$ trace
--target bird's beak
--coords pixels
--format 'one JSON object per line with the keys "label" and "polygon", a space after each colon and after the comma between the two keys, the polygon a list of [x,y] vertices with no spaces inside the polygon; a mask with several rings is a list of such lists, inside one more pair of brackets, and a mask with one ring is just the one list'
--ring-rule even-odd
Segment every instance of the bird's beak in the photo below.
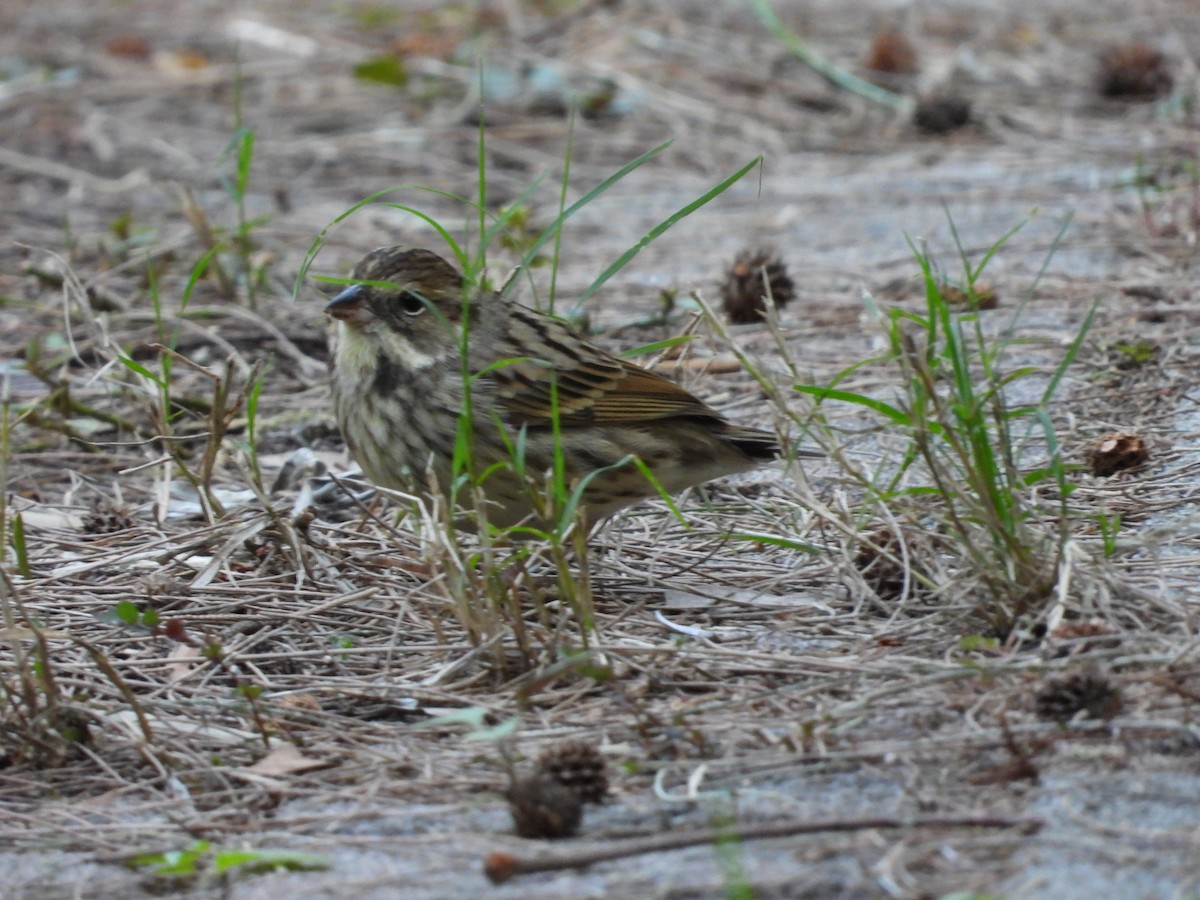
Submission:
{"label": "bird's beak", "polygon": [[366,302],[366,291],[363,285],[352,285],[344,290],[331,300],[325,307],[325,312],[333,318],[354,325],[362,325],[373,319],[374,315],[369,308]]}

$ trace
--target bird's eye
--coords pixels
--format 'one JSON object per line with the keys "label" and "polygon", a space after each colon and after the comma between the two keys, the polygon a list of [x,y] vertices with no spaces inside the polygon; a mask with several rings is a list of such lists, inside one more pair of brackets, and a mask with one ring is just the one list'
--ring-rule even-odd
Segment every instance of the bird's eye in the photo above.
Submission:
{"label": "bird's eye", "polygon": [[401,293],[399,297],[403,311],[408,315],[415,316],[425,312],[426,308],[426,302],[423,297],[410,291],[406,291]]}

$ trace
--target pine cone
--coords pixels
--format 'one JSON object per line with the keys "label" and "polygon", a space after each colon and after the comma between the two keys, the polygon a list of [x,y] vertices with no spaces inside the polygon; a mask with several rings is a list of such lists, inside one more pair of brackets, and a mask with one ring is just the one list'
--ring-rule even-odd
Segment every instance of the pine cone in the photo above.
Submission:
{"label": "pine cone", "polygon": [[1038,718],[1066,723],[1081,711],[1087,711],[1087,718],[1097,718],[1110,719],[1120,711],[1123,702],[1120,690],[1105,673],[1094,665],[1059,677],[1047,678],[1034,697]]}
{"label": "pine cone", "polygon": [[1100,56],[1097,85],[1101,94],[1108,97],[1149,100],[1170,92],[1174,82],[1169,60],[1158,50],[1140,41],[1136,41],[1109,48]]}
{"label": "pine cone", "polygon": [[920,98],[913,109],[913,122],[917,129],[928,134],[939,135],[948,134],[967,125],[971,119],[971,102],[965,98],[955,94],[930,94]]}
{"label": "pine cone", "polygon": [[582,802],[601,804],[609,791],[605,760],[593,744],[580,740],[570,740],[553,745],[543,750],[537,761],[537,771],[551,776],[574,792]]}
{"label": "pine cone", "polygon": [[1145,440],[1141,435],[1129,433],[1113,433],[1101,437],[1085,450],[1085,455],[1093,474],[1099,477],[1109,477],[1120,471],[1136,467],[1144,463],[1149,459],[1150,451]]}
{"label": "pine cone", "polygon": [[[766,309],[764,294],[769,292],[776,307],[783,307],[795,297],[794,282],[787,273],[785,265],[777,254],[764,249],[741,251],[728,270],[721,288],[724,310],[729,321],[735,325],[760,322]],[[766,285],[763,278],[764,268],[766,275]]]}
{"label": "pine cone", "polygon": [[[866,539],[860,542],[853,562],[866,583],[882,601],[900,600],[907,580],[912,595],[927,593],[927,587],[916,577],[907,577],[904,561],[917,573],[928,574],[926,562],[933,557],[934,549],[926,534],[906,525],[899,535],[892,527],[881,527],[866,535]],[[907,558],[903,553],[902,540],[908,548]]]}
{"label": "pine cone", "polygon": [[911,75],[919,70],[916,48],[903,33],[893,28],[887,28],[877,32],[873,37],[870,50],[864,62],[865,66],[873,71],[893,75]]}
{"label": "pine cone", "polygon": [[555,778],[552,774],[540,771],[514,779],[506,793],[516,832],[520,836],[530,838],[555,838],[570,837],[576,833],[582,820],[582,801],[575,791]]}

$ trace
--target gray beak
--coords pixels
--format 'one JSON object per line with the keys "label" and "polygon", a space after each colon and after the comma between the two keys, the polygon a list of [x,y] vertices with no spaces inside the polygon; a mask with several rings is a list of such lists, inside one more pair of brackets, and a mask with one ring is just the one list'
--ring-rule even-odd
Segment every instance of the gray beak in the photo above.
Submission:
{"label": "gray beak", "polygon": [[363,285],[352,285],[344,290],[331,300],[324,308],[326,314],[341,321],[360,323],[374,317],[366,305],[366,291]]}

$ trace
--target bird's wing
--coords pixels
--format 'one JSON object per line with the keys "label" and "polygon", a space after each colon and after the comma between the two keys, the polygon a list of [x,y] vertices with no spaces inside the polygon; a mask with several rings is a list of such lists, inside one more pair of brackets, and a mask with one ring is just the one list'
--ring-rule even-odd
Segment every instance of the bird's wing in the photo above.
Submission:
{"label": "bird's wing", "polygon": [[[514,326],[516,345],[541,347],[544,358],[525,357],[499,361],[488,373],[496,387],[496,399],[513,424],[547,425],[557,412],[560,424],[625,424],[684,416],[724,420],[716,411],[667,378],[614,357],[582,338],[563,324],[544,316],[523,316]],[[529,331],[523,341],[521,330]]]}

